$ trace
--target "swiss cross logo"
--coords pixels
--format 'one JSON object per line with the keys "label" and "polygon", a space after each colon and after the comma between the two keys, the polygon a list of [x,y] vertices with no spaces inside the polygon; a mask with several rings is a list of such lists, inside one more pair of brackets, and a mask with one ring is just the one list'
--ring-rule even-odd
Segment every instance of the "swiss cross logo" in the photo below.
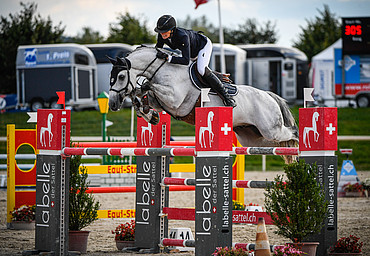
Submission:
{"label": "swiss cross logo", "polygon": [[196,151],[232,151],[232,144],[233,132],[232,134],[233,120],[232,113],[233,109],[229,107],[207,107],[203,108],[196,108]]}
{"label": "swiss cross logo", "polygon": [[299,139],[300,137],[299,150],[302,151],[307,151],[330,150],[337,150],[337,108],[301,108],[299,111]]}

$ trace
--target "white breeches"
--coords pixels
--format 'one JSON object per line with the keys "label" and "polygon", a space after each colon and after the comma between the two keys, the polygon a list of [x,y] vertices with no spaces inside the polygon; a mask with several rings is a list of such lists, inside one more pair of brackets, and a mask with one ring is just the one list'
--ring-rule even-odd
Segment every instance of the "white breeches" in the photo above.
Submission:
{"label": "white breeches", "polygon": [[197,68],[199,73],[203,76],[205,72],[205,69],[208,65],[209,64],[212,52],[212,44],[211,40],[207,37],[207,43],[202,50],[199,51],[197,59]]}

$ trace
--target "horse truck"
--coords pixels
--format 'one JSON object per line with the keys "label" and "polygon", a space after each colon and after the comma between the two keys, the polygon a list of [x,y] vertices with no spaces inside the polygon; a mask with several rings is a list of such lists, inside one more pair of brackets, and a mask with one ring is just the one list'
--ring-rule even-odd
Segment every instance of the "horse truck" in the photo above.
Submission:
{"label": "horse truck", "polygon": [[17,108],[22,109],[30,108],[31,111],[35,111],[40,108],[59,108],[62,106],[57,104],[57,96],[56,91],[65,91],[65,99],[66,105],[76,108],[84,108],[97,107],[98,86],[97,83],[97,66],[95,58],[91,50],[85,46],[70,43],[70,44],[29,45],[18,46],[16,62],[17,102]]}

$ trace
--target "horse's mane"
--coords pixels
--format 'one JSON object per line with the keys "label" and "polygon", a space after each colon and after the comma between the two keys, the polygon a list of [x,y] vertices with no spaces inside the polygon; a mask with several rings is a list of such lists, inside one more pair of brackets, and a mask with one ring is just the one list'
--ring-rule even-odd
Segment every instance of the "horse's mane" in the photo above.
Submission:
{"label": "horse's mane", "polygon": [[[139,46],[132,51],[128,53],[127,53],[126,57],[127,57],[134,52],[138,52],[144,50],[151,50],[155,52],[157,51],[157,48],[153,46],[150,46],[142,44],[142,45]],[[172,51],[168,49],[162,48],[160,48],[160,50],[170,55],[177,56],[179,56],[179,54],[175,52],[172,49]]]}

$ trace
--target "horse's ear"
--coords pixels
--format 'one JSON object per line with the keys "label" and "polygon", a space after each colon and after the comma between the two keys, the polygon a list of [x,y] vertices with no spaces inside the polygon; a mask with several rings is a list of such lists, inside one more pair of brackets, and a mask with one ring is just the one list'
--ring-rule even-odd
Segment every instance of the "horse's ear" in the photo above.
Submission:
{"label": "horse's ear", "polygon": [[131,70],[131,62],[126,58],[124,58],[126,62],[127,66],[128,71],[130,68]]}
{"label": "horse's ear", "polygon": [[117,63],[117,61],[109,56],[107,54],[106,56],[113,65],[116,65]]}
{"label": "horse's ear", "polygon": [[131,62],[126,58],[118,58],[117,56],[117,61],[118,65],[122,66],[127,68],[128,71],[131,67]]}
{"label": "horse's ear", "polygon": [[121,58],[117,57],[116,58],[116,63],[121,66],[124,66],[125,65]]}

